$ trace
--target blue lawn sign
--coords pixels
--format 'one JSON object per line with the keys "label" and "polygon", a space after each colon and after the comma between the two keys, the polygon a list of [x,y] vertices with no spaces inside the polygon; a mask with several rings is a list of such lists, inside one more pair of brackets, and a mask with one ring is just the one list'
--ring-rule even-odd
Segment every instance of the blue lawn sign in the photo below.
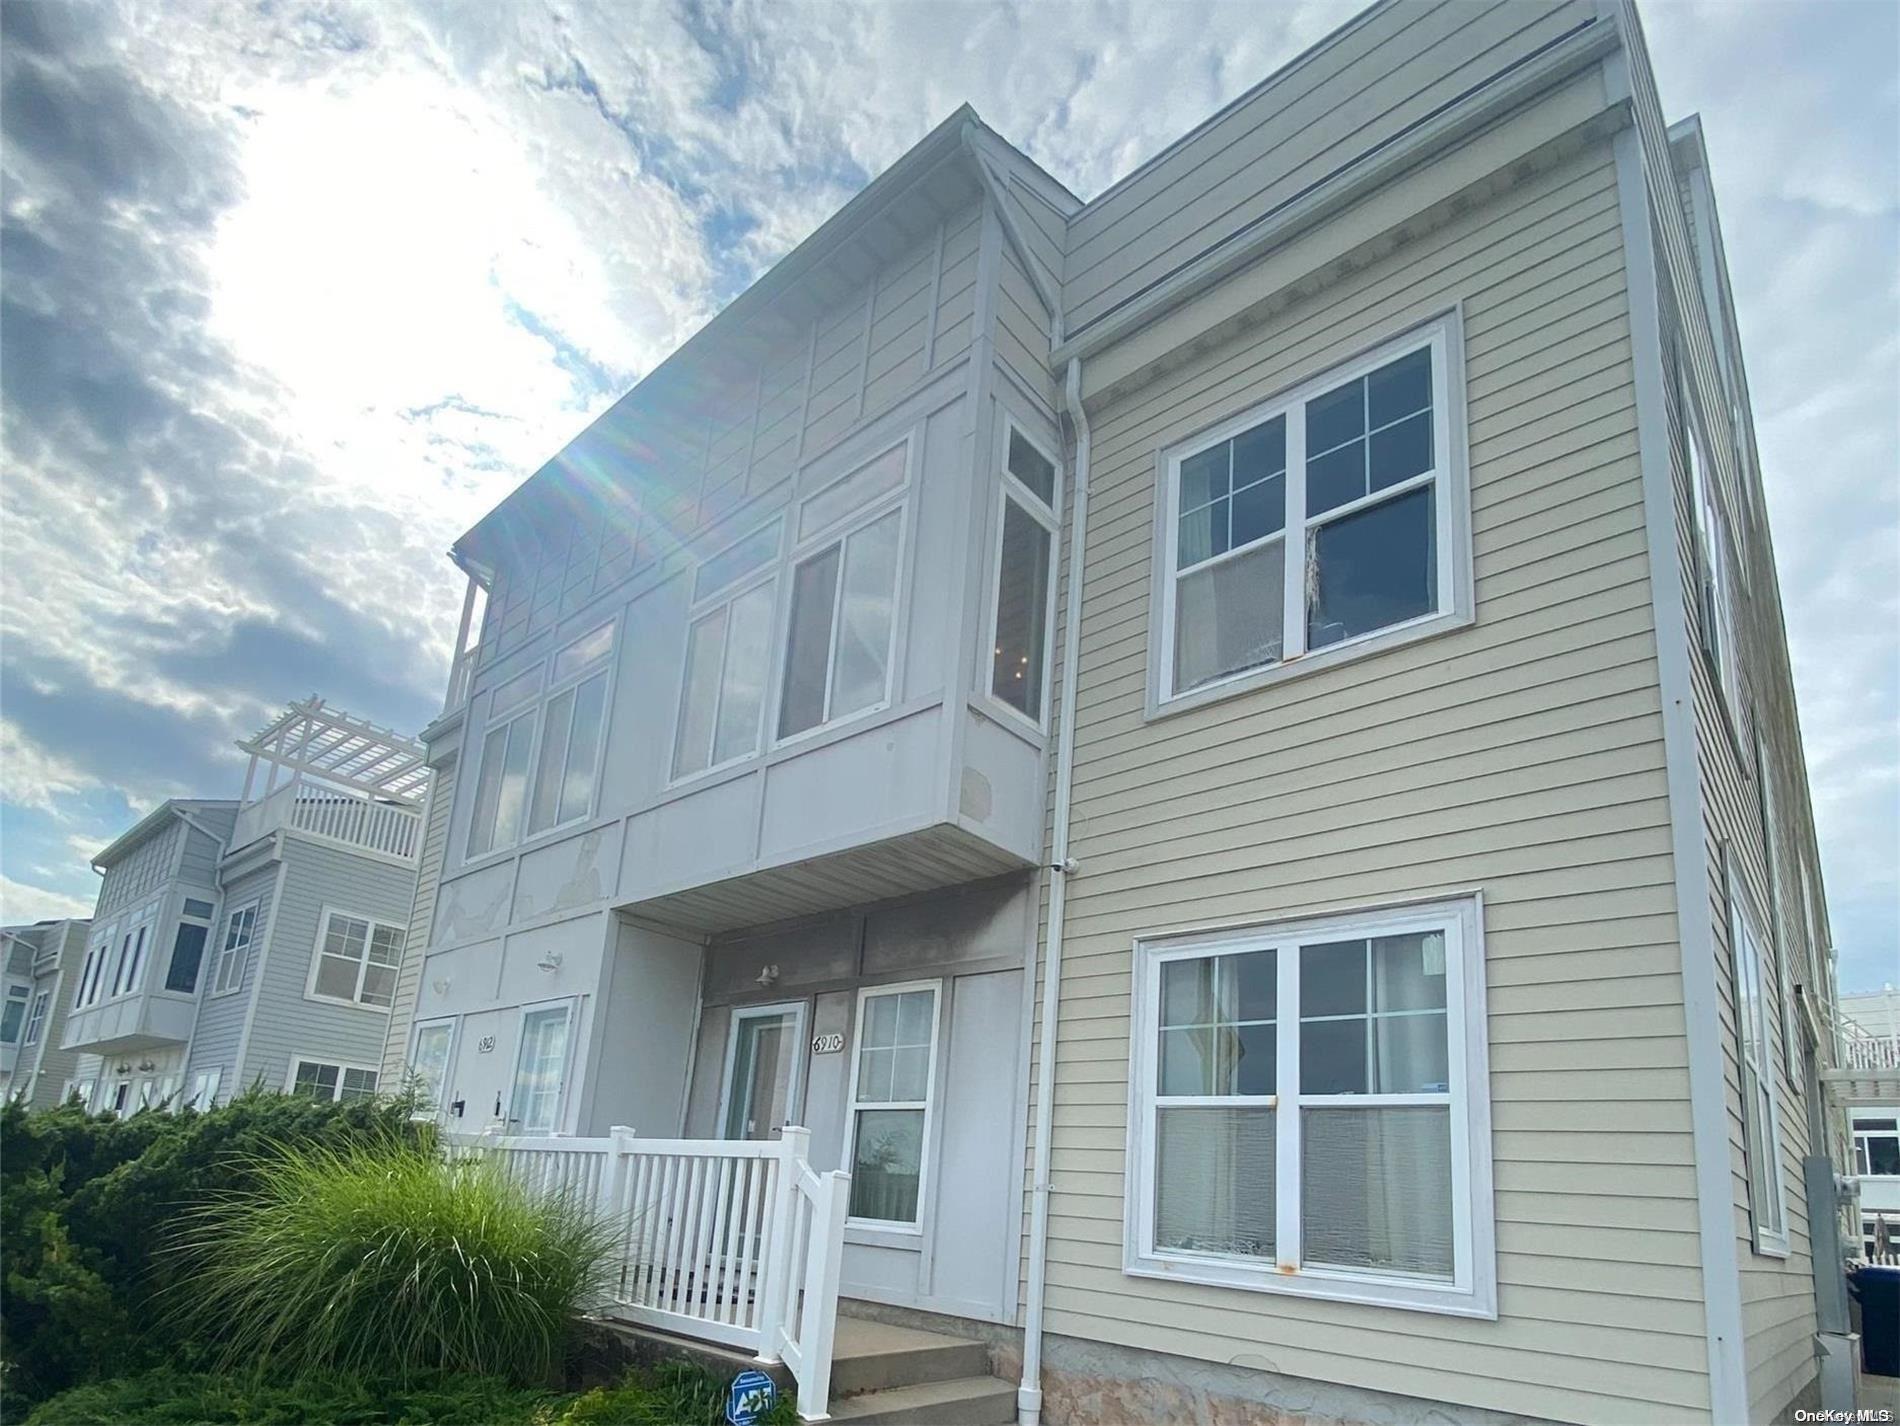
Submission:
{"label": "blue lawn sign", "polygon": [[765,1373],[749,1369],[739,1373],[730,1384],[725,1415],[731,1426],[750,1426],[770,1411],[776,1402],[778,1393],[775,1382]]}

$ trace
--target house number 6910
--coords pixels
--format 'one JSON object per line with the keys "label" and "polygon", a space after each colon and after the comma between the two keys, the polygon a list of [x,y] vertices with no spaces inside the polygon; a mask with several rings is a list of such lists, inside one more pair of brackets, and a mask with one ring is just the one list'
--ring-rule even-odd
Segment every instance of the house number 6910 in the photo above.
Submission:
{"label": "house number 6910", "polygon": [[814,1036],[811,1046],[813,1054],[827,1054],[840,1052],[844,1044],[844,1037],[841,1031]]}

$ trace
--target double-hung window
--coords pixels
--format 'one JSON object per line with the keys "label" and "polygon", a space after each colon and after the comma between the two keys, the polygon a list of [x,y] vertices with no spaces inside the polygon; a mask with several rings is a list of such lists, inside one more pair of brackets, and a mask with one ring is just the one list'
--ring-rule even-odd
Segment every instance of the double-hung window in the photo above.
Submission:
{"label": "double-hung window", "polygon": [[28,1006],[31,989],[29,985],[22,983],[7,986],[4,1010],[0,1012],[0,1043],[13,1044],[18,1042]]}
{"label": "double-hung window", "polygon": [[1131,1123],[1126,1269],[1131,1273],[1475,1316],[1496,1315],[1479,909],[1474,899],[1291,924],[1138,943],[1134,995],[1136,1112]]}
{"label": "double-hung window", "polygon": [[1739,862],[1731,851],[1726,860],[1729,935],[1735,980],[1745,1139],[1755,1250],[1763,1254],[1785,1256],[1789,1250],[1780,1141],[1775,1066],[1770,1043],[1769,979],[1760,924],[1751,906]]}
{"label": "double-hung window", "polygon": [[990,694],[1040,727],[1046,723],[1050,629],[1054,612],[1053,560],[1058,528],[1058,471],[1056,463],[1011,421],[1005,423],[1006,437],[997,546],[992,621]]}
{"label": "double-hung window", "polygon": [[39,1042],[49,1011],[51,993],[43,990],[35,996],[27,1018],[22,1044],[31,1047]]}
{"label": "double-hung window", "polygon": [[1160,701],[1242,681],[1300,659],[1397,631],[1426,634],[1468,614],[1469,546],[1462,470],[1454,456],[1462,411],[1454,407],[1453,367],[1459,350],[1452,319],[1443,320],[1311,381],[1163,455],[1158,557],[1159,595],[1155,682]]}
{"label": "double-hung window", "polygon": [[768,682],[777,567],[782,521],[776,520],[705,561],[696,572],[673,759],[673,777],[680,778],[733,762],[756,753]]}
{"label": "double-hung window", "polygon": [[1859,1176],[1900,1177],[1900,1120],[1891,1115],[1876,1117],[1871,1115],[1866,1117],[1856,1116],[1853,1123],[1855,1163],[1855,1171]]}
{"label": "double-hung window", "polygon": [[226,919],[225,930],[213,976],[212,993],[218,995],[234,992],[242,986],[248,952],[256,933],[260,903],[255,901],[229,912]]}
{"label": "double-hung window", "polygon": [[348,1103],[373,1098],[376,1092],[379,1074],[374,1069],[295,1057],[292,1061],[288,1093],[326,1102]]}
{"label": "double-hung window", "polygon": [[889,1227],[914,1228],[920,1224],[928,1169],[929,1130],[938,1018],[939,983],[922,983],[864,989],[860,994],[850,1110],[852,1143],[850,1218]]}
{"label": "double-hung window", "polygon": [[523,1013],[510,1106],[511,1128],[524,1135],[551,1134],[559,1128],[567,1063],[573,1007],[571,1001],[526,1009]]}
{"label": "double-hung window", "polygon": [[466,853],[472,858],[516,843],[524,833],[531,836],[585,817],[592,810],[604,739],[615,627],[611,620],[576,638],[555,653],[544,670],[537,667],[500,686],[490,695]]}
{"label": "double-hung window", "polygon": [[[883,704],[889,696],[902,531],[902,499],[890,493],[904,489],[909,443],[898,445],[803,502],[797,515],[800,547],[793,564],[784,671],[780,689],[777,735],[781,740]],[[849,522],[836,529],[838,518]]]}
{"label": "double-hung window", "polygon": [[405,933],[399,926],[326,909],[306,990],[308,997],[380,1009],[391,1007]]}
{"label": "double-hung window", "polygon": [[420,1113],[430,1114],[439,1109],[452,1058],[456,1022],[452,1017],[433,1021],[419,1022],[416,1027],[410,1063],[412,1086]]}

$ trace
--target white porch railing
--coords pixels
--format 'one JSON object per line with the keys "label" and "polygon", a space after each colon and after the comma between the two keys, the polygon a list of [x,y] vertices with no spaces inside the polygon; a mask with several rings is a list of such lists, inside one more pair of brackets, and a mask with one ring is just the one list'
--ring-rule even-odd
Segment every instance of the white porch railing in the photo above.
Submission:
{"label": "white porch railing", "polygon": [[240,809],[232,837],[232,847],[242,847],[284,826],[340,844],[405,860],[414,860],[420,846],[421,814],[417,807],[340,793],[314,792],[308,785],[289,784]]}
{"label": "white porch railing", "polygon": [[815,1172],[809,1165],[809,1130],[788,1126],[776,1142],[644,1139],[618,1127],[606,1138],[447,1137],[450,1156],[501,1154],[508,1174],[535,1192],[567,1195],[593,1206],[613,1228],[615,1248],[605,1287],[613,1315],[682,1335],[752,1350],[762,1362],[783,1361],[798,1383],[798,1411],[807,1421],[826,1418],[849,1180],[844,1172]]}

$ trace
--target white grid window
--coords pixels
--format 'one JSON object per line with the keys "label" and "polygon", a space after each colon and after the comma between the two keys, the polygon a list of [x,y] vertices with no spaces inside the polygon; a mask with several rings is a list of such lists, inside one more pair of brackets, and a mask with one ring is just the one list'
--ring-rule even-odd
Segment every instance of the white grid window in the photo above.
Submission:
{"label": "white grid window", "polygon": [[510,1101],[511,1128],[522,1134],[550,1134],[558,1129],[568,1054],[572,1008],[571,1004],[534,1008],[523,1012],[513,1089]]}
{"label": "white grid window", "polygon": [[378,1074],[374,1069],[296,1058],[292,1062],[289,1092],[321,1101],[347,1103],[373,1098],[377,1088]]}
{"label": "white grid window", "polygon": [[1478,906],[1467,900],[1276,927],[1140,943],[1135,986],[1137,1112],[1130,1130],[1131,1193],[1126,1268],[1132,1273],[1485,1317],[1495,1314]]}
{"label": "white grid window", "polygon": [[1053,562],[1057,536],[1058,464],[1010,421],[1005,422],[1005,445],[993,588],[990,687],[991,696],[1042,728],[1047,722],[1049,632],[1054,616]]}
{"label": "white grid window", "polygon": [[50,1004],[50,992],[43,991],[35,995],[26,1023],[23,1040],[24,1046],[33,1046],[39,1042],[48,1013]]}
{"label": "white grid window", "polygon": [[852,1139],[850,1217],[859,1221],[913,1229],[921,1222],[928,1177],[928,1144],[938,1018],[939,984],[932,982],[864,990],[860,995],[850,1111]]}
{"label": "white grid window", "polygon": [[326,909],[307,989],[310,997],[387,1010],[392,1003],[404,937],[404,930],[394,925]]}
{"label": "white grid window", "polygon": [[220,948],[212,985],[213,994],[233,993],[242,985],[247,955],[255,935],[260,903],[253,902],[229,912],[225,925],[225,932]]}
{"label": "white grid window", "polygon": [[1469,574],[1462,485],[1455,478],[1454,431],[1463,414],[1454,409],[1452,371],[1458,348],[1449,318],[1316,378],[1167,454],[1157,564],[1161,572],[1156,681],[1162,702],[1396,630],[1430,631],[1458,612]]}
{"label": "white grid window", "polygon": [[1739,863],[1731,851],[1726,860],[1730,944],[1735,981],[1742,1084],[1745,1146],[1749,1173],[1750,1202],[1756,1251],[1770,1256],[1786,1256],[1788,1245],[1776,1075],[1769,1028],[1773,1022],[1768,1006],[1771,991],[1759,922],[1749,902]]}

